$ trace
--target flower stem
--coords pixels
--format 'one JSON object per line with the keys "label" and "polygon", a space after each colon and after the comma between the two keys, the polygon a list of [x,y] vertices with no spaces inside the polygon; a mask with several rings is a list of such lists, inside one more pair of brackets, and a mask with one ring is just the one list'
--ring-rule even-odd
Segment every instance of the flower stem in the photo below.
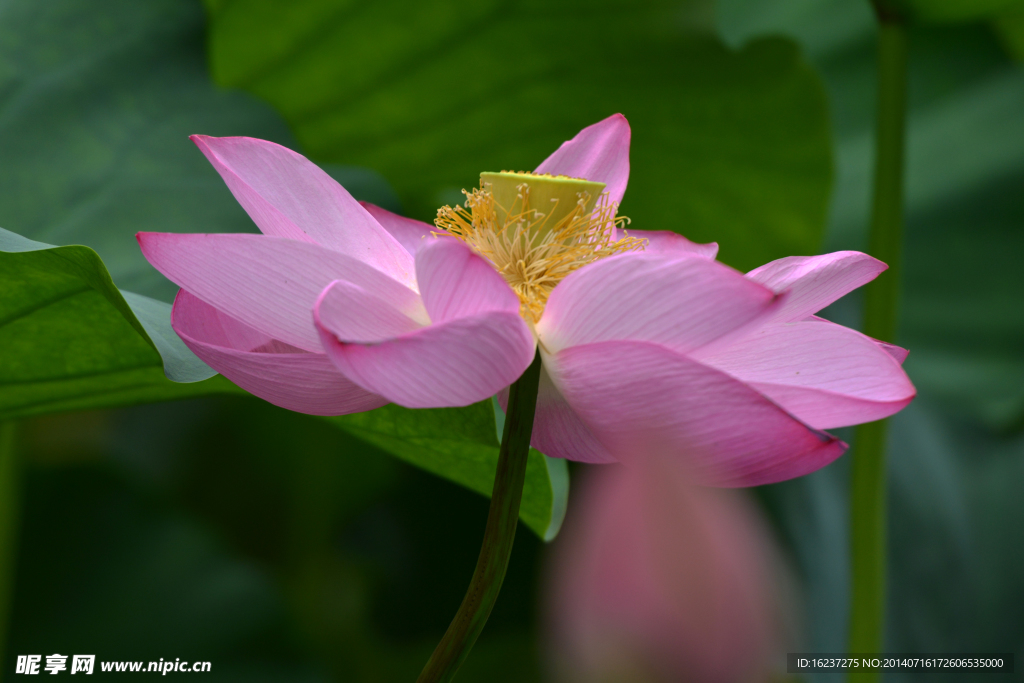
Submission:
{"label": "flower stem", "polygon": [[[896,331],[901,265],[903,211],[904,142],[907,76],[907,30],[902,18],[875,2],[879,23],[879,89],[873,205],[869,252],[889,265],[888,271],[866,288],[864,330],[867,335],[892,342]],[[886,594],[886,466],[885,462],[886,420],[861,425],[856,431],[851,484],[851,552],[852,574],[849,646],[850,653],[878,653],[882,650]],[[858,680],[879,680],[879,673],[858,674]]]}
{"label": "flower stem", "polygon": [[478,562],[463,601],[450,625],[418,678],[416,683],[434,683],[451,681],[480,634],[493,608],[505,575],[515,535],[524,483],[537,399],[541,364],[539,350],[531,365],[511,387],[488,518]]}
{"label": "flower stem", "polygon": [[5,653],[4,649],[8,639],[8,632],[17,550],[17,542],[19,503],[19,470],[16,458],[16,423],[9,421],[0,421],[0,667],[0,671],[6,670]]}

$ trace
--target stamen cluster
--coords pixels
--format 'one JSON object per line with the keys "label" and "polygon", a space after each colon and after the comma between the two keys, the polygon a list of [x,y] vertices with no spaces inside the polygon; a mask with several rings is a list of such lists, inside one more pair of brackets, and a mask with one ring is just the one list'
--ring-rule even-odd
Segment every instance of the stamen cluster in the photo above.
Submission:
{"label": "stamen cluster", "polygon": [[[517,193],[512,206],[504,207],[497,203],[492,192],[484,187],[463,192],[466,196],[465,206],[439,208],[435,224],[447,234],[462,240],[494,265],[521,300],[521,315],[530,323],[539,320],[551,292],[558,283],[572,272],[598,259],[621,253],[642,250],[648,240],[628,236],[623,228],[630,223],[629,218],[616,215],[618,204],[610,201],[607,193],[601,194],[592,210],[587,209],[592,200],[588,192],[576,192],[576,204],[567,212],[558,210],[556,199],[549,211],[543,212],[531,206],[529,182],[516,185]],[[616,229],[623,230],[622,239],[616,239]]]}

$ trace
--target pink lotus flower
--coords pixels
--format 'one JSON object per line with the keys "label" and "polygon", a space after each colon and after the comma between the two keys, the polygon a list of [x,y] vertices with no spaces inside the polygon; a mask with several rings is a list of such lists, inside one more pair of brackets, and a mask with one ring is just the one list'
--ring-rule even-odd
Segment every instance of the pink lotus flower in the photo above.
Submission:
{"label": "pink lotus flower", "polygon": [[143,253],[156,268],[182,288],[173,308],[172,325],[188,346],[209,365],[246,390],[285,408],[318,415],[360,412],[392,402],[411,408],[464,406],[501,393],[526,370],[539,346],[544,365],[532,445],[551,456],[598,463],[628,460],[635,451],[651,448],[684,454],[701,482],[725,486],[755,485],[803,475],[830,463],[846,445],[819,430],[879,419],[902,409],[915,394],[898,361],[902,350],[885,347],[855,331],[812,317],[815,312],[884,271],[885,265],[859,252],[784,258],[744,275],[714,260],[718,245],[697,245],[672,232],[624,231],[615,210],[627,187],[630,129],[618,114],[580,131],[530,174],[484,174],[485,186],[467,195],[466,208],[442,208],[437,222],[449,232],[355,201],[339,184],[303,157],[274,143],[246,138],[193,137],[263,234],[138,234]]}
{"label": "pink lotus flower", "polygon": [[547,586],[545,643],[554,681],[560,683],[673,682],[732,683],[770,680],[795,638],[787,591],[791,588],[765,522],[741,492],[692,486],[672,460],[648,457],[627,467],[592,468],[585,473],[575,491],[563,531],[552,547]]}

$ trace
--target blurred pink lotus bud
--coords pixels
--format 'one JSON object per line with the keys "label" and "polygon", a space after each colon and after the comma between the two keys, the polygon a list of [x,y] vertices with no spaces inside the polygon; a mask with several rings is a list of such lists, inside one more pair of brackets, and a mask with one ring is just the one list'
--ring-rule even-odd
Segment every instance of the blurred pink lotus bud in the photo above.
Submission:
{"label": "blurred pink lotus bud", "polygon": [[557,683],[679,683],[732,683],[767,680],[784,665],[785,644],[792,640],[793,626],[788,623],[780,594],[784,586],[781,562],[756,507],[739,491],[694,487],[669,459],[644,459],[629,467],[592,468],[583,475],[567,525],[553,553],[549,582],[548,617],[550,659]]}

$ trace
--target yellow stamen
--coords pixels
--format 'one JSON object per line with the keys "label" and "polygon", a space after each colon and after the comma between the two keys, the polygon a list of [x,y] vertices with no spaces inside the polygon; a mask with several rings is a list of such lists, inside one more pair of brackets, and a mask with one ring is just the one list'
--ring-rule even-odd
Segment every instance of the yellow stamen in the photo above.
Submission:
{"label": "yellow stamen", "polygon": [[465,206],[439,208],[435,224],[447,234],[462,240],[494,265],[517,294],[521,302],[521,315],[530,323],[538,321],[551,292],[558,283],[573,271],[598,259],[616,254],[643,249],[647,241],[629,236],[623,229],[623,238],[615,240],[615,232],[629,223],[629,218],[616,216],[617,203],[611,202],[602,184],[568,177],[504,172],[481,174],[481,188],[463,192],[466,196]]}

